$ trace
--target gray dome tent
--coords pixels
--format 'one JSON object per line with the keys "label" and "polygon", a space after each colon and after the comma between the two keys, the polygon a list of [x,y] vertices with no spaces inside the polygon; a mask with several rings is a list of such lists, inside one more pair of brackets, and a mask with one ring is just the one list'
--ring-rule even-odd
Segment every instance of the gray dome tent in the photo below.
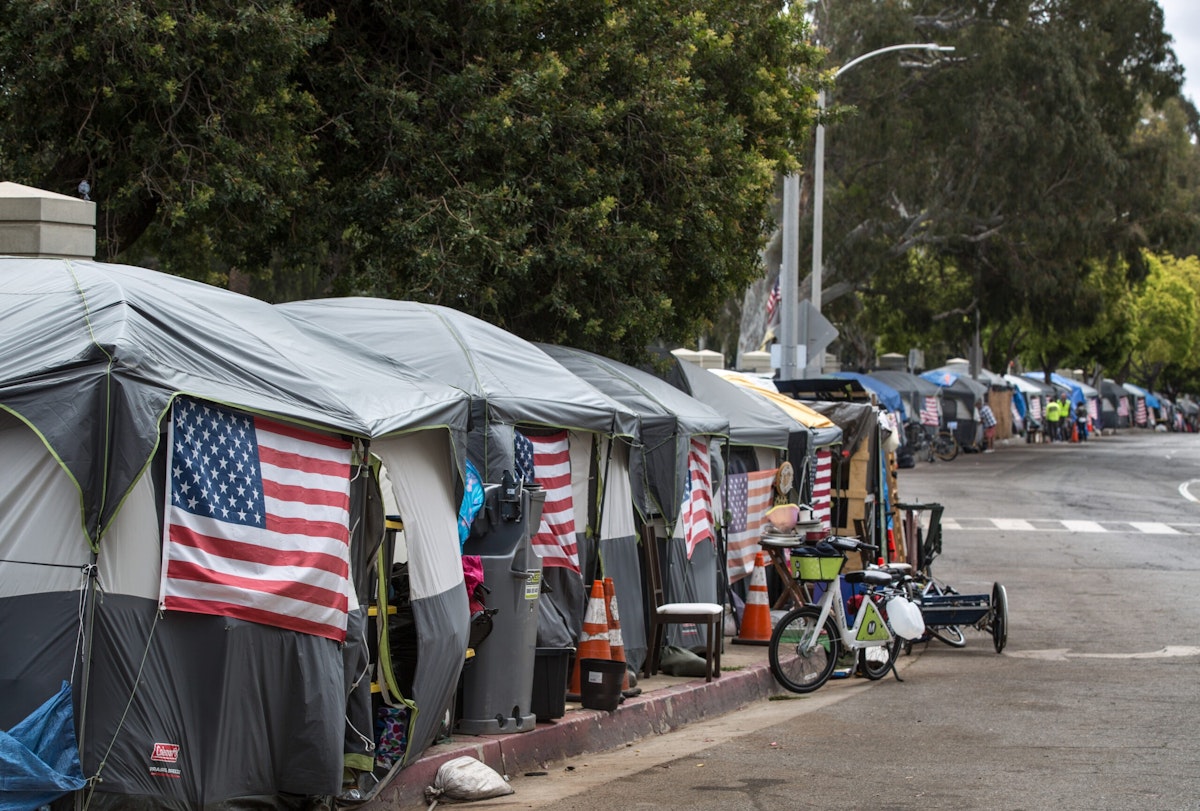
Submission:
{"label": "gray dome tent", "polygon": [[[290,611],[275,599],[276,625],[208,612],[160,610],[171,571],[163,572],[166,517],[181,510],[165,493],[181,477],[168,460],[183,398],[307,440],[306,448],[325,443],[349,462],[333,465],[348,494],[341,519],[328,521],[328,531],[349,538],[345,570],[331,564],[332,580],[297,574],[293,587],[345,597],[346,647],[351,647],[359,560],[372,538],[351,528],[372,513],[373,497],[357,461],[368,445],[405,469],[397,477],[398,500],[411,508],[416,541],[413,555],[431,574],[414,599],[438,617],[438,644],[422,661],[417,701],[432,717],[413,726],[412,747],[420,750],[431,740],[463,660],[451,652],[466,641],[466,602],[461,580],[438,563],[445,538],[454,539],[455,437],[465,433],[469,406],[463,393],[339,340],[322,341],[303,333],[269,305],[238,294],[139,268],[80,261],[0,258],[0,410],[0,442],[5,458],[0,491],[17,495],[0,515],[0,649],[23,655],[0,657],[0,728],[10,728],[69,679],[74,689],[83,773],[100,779],[89,801],[94,808],[126,806],[132,797],[166,807],[235,807],[241,802],[291,804],[306,796],[335,794],[341,789],[347,709],[343,649],[334,639],[295,630],[305,603]],[[250,549],[241,537],[198,542],[196,548]],[[253,589],[232,553],[226,575]]]}
{"label": "gray dome tent", "polygon": [[[587,492],[592,462],[600,453],[605,436],[633,436],[637,427],[637,415],[570,372],[534,344],[474,316],[444,306],[374,298],[352,297],[286,303],[276,307],[290,317],[346,336],[467,392],[471,398],[472,418],[467,452],[487,482],[500,483],[504,471],[515,471],[516,431],[568,431],[575,510],[586,515],[587,521],[576,520],[576,546],[585,543],[588,522],[596,518]],[[587,599],[578,562],[570,566],[547,564],[542,574],[550,588],[539,601],[539,635],[545,641],[569,636],[571,645],[580,633]]]}

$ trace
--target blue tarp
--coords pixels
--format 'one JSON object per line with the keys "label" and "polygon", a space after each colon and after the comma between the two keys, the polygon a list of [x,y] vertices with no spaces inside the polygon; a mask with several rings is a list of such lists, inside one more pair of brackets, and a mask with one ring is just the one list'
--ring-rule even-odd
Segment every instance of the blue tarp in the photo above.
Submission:
{"label": "blue tarp", "polygon": [[[1051,373],[1050,378],[1051,382],[1065,389],[1069,392],[1069,399],[1072,406],[1076,406],[1081,403],[1086,404],[1087,398],[1082,388],[1077,382],[1064,377],[1056,373]],[[1041,382],[1045,380],[1045,375],[1041,372],[1027,372],[1023,375],[1028,378]]]}
{"label": "blue tarp", "polygon": [[70,684],[64,681],[59,692],[28,717],[7,732],[0,732],[0,811],[33,811],[71,791],[82,789],[86,783],[82,773],[74,725]]}
{"label": "blue tarp", "polygon": [[1152,393],[1132,383],[1123,383],[1124,388],[1137,396],[1143,397],[1148,407],[1157,409],[1161,407],[1159,399]]}
{"label": "blue tarp", "polygon": [[861,384],[863,388],[874,392],[885,409],[901,414],[903,418],[908,419],[902,398],[898,391],[879,380],[867,375],[850,372],[836,372],[829,376],[839,379],[855,380]]}

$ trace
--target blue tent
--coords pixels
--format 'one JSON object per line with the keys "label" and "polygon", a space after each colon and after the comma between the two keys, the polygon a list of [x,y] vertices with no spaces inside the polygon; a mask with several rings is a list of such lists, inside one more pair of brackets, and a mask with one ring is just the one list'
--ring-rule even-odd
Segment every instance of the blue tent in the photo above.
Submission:
{"label": "blue tent", "polygon": [[1159,399],[1151,392],[1134,384],[1126,382],[1123,385],[1126,390],[1140,397],[1144,398],[1145,402],[1148,407],[1157,409],[1161,407]]}
{"label": "blue tent", "polygon": [[836,372],[828,376],[839,379],[854,380],[860,383],[864,389],[874,392],[885,409],[900,414],[902,418],[907,419],[907,416],[903,400],[899,392],[878,379],[862,374],[850,372]]}

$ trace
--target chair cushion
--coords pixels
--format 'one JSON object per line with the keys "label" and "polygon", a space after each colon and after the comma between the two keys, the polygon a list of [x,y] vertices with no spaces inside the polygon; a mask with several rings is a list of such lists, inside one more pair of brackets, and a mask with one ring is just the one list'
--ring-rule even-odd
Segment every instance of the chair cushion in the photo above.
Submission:
{"label": "chair cushion", "polygon": [[657,609],[657,613],[661,615],[684,614],[705,614],[720,615],[725,611],[721,605],[710,603],[669,603],[661,606]]}

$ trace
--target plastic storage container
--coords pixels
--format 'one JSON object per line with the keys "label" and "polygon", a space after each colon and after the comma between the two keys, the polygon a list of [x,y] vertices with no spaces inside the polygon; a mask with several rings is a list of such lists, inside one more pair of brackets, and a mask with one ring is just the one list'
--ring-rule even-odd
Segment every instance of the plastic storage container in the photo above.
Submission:
{"label": "plastic storage container", "polygon": [[542,563],[530,542],[540,523],[545,494],[543,490],[485,484],[484,501],[462,550],[464,555],[479,555],[483,569],[486,607],[495,610],[492,630],[480,644],[470,666],[464,669],[456,730],[464,734],[503,734],[533,730],[537,718],[531,709]]}
{"label": "plastic storage container", "polygon": [[530,709],[539,721],[551,720],[561,718],[565,715],[566,696],[570,674],[571,658],[576,648],[537,647],[536,652]]}

